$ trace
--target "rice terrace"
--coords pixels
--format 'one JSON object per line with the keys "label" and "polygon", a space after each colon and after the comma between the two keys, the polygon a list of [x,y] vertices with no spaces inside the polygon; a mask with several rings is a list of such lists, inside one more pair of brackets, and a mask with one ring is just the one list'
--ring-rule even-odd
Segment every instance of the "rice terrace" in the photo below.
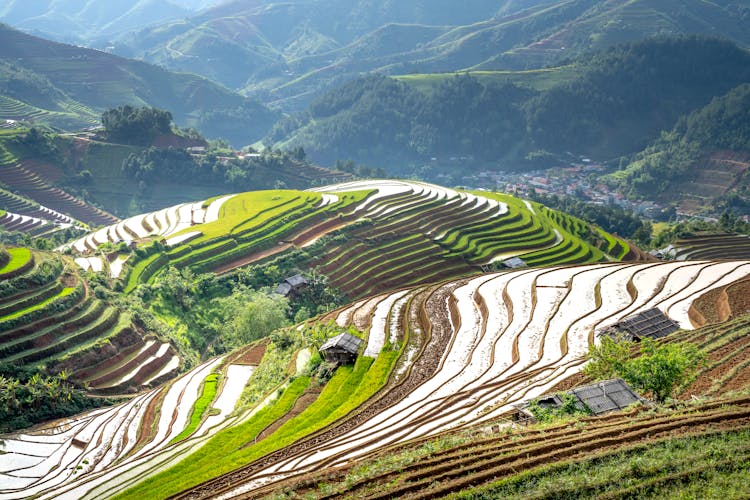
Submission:
{"label": "rice terrace", "polygon": [[[348,491],[354,496],[432,496],[498,481],[513,461],[521,442],[533,451],[535,431],[520,430],[519,440],[506,441],[518,404],[570,385],[582,372],[590,346],[614,323],[655,308],[676,322],[682,338],[700,342],[714,360],[718,350],[731,361],[706,372],[723,374],[729,388],[745,371],[745,323],[717,323],[715,307],[721,308],[722,322],[745,314],[750,261],[702,260],[655,261],[632,245],[582,221],[531,202],[488,192],[466,192],[413,181],[361,181],[302,191],[260,191],[224,196],[134,217],[89,233],[67,246],[78,258],[14,248],[5,255],[4,283],[25,279],[36,288],[3,298],[3,357],[32,365],[55,363],[68,368],[72,379],[103,395],[138,389],[124,402],[3,438],[2,495],[7,498],[195,497],[253,497],[285,490],[323,497]],[[149,334],[145,325],[130,325],[128,314],[98,301],[78,274],[87,271],[120,281],[127,294],[173,267],[231,275],[245,265],[285,258],[325,275],[355,302],[227,354],[207,359],[175,377],[183,363],[174,347]],[[657,411],[633,410],[620,416],[587,417],[581,434],[571,434],[566,424],[550,429],[550,439],[560,434],[560,447],[545,448],[552,457],[520,468],[584,460],[597,449],[584,444],[595,436],[620,435],[617,424],[633,430],[635,437],[612,441],[596,453],[626,453],[642,439],[635,429],[652,428],[648,435],[667,446],[685,439],[716,439],[715,430],[734,422],[742,428],[746,401],[732,396],[723,407],[715,403]],[[449,444],[422,466],[387,473],[399,486],[381,490],[366,481],[336,486],[359,463],[444,441]],[[341,331],[364,337],[364,346],[353,365],[341,365],[326,383],[320,376],[322,341]],[[132,239],[148,251],[110,255],[98,249]],[[700,376],[689,394],[724,396]],[[59,311],[45,318],[36,311]],[[705,423],[699,432],[690,419]]]}
{"label": "rice terrace", "polygon": [[369,0],[6,0],[0,3],[0,500],[327,499],[750,499],[750,2],[746,0],[466,0],[374,2]]}

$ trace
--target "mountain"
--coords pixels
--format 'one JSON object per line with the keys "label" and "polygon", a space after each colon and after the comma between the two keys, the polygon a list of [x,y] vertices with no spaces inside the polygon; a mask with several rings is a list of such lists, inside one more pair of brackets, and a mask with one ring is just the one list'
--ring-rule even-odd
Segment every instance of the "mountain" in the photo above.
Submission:
{"label": "mountain", "polygon": [[632,157],[626,168],[613,174],[609,177],[623,191],[633,196],[644,197],[677,204],[678,211],[688,214],[693,214],[703,210],[714,212],[726,209],[745,214],[750,206],[749,185],[747,173],[750,168],[750,84],[741,84],[723,95],[717,97],[704,107],[680,119],[671,131],[663,133],[661,137],[650,146]]}
{"label": "mountain", "polygon": [[291,116],[277,123],[266,142],[280,146],[302,146],[313,159],[326,163],[342,158],[388,167],[393,171],[409,173],[408,164],[422,165],[432,159],[461,158],[467,168],[498,162],[505,168],[533,168],[533,157],[556,158],[568,152],[607,160],[640,151],[657,138],[662,130],[670,130],[681,116],[695,111],[739,84],[750,81],[750,53],[729,42],[712,38],[680,37],[654,39],[617,46],[579,59],[566,66],[523,72],[476,72],[442,75],[409,75],[400,77],[370,76],[347,83],[315,99],[305,112]]}
{"label": "mountain", "polygon": [[286,110],[299,110],[316,95],[334,85],[372,71],[386,75],[472,70],[529,69],[555,65],[590,51],[602,50],[612,45],[658,35],[696,34],[726,37],[745,47],[750,45],[750,36],[746,29],[750,8],[744,0],[705,2],[701,0],[648,0],[620,1],[568,0],[491,2],[484,0],[458,3],[442,0],[428,4],[415,0],[382,2],[330,0],[295,0],[281,3],[261,0],[229,2],[186,19],[160,25],[121,38],[114,44],[119,54],[140,58],[174,70],[198,73]]}
{"label": "mountain", "polygon": [[14,26],[22,30],[59,41],[83,44],[95,44],[105,42],[115,36],[151,25],[159,24],[185,17],[216,2],[208,0],[118,0],[48,0],[30,2],[21,0],[10,0],[0,8],[0,21]]}
{"label": "mountain", "polygon": [[64,128],[82,127],[97,123],[103,110],[126,104],[140,106],[147,105],[171,111],[178,125],[197,128],[210,138],[222,137],[240,146],[254,142],[269,128],[276,115],[257,102],[246,98],[200,76],[174,73],[146,63],[126,59],[103,52],[49,41],[26,34],[5,25],[0,25],[0,118],[47,123]]}

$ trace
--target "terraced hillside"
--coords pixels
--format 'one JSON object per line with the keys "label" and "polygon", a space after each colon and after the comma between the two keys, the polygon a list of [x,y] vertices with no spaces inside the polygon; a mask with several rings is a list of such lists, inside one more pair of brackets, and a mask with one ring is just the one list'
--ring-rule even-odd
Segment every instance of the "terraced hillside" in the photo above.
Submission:
{"label": "terraced hillside", "polygon": [[332,284],[353,299],[397,287],[473,274],[513,257],[520,257],[529,265],[573,264],[609,260],[638,260],[646,257],[625,242],[581,221],[536,204],[500,194],[464,192],[423,183],[398,181],[362,181],[333,185],[306,192],[290,191],[253,192],[178,206],[128,219],[115,226],[106,227],[74,242],[71,247],[82,253],[94,251],[103,243],[127,239],[144,240],[152,236],[161,236],[168,250],[131,263],[127,288],[146,282],[168,264],[200,271],[228,272],[234,269],[298,249],[308,251],[299,265],[310,267],[327,276]]}
{"label": "terraced hillside", "polygon": [[701,234],[691,237],[682,238],[675,241],[673,245],[675,249],[675,260],[682,260],[721,259],[745,259],[750,258],[750,237],[738,234],[724,233],[726,234]]}
{"label": "terraced hillside", "polygon": [[109,224],[118,220],[116,217],[74,197],[60,188],[54,187],[44,174],[40,174],[38,170],[45,169],[46,165],[31,161],[11,163],[0,165],[0,183],[6,186],[11,186],[15,191],[39,204],[50,208],[56,212],[69,215],[73,218],[94,226]]}
{"label": "terraced hillside", "polygon": [[[709,358],[695,382],[683,390],[679,397],[688,400],[700,395],[700,402],[653,411],[642,408],[602,417],[588,417],[550,427],[498,432],[503,423],[470,427],[461,431],[450,431],[370,453],[361,461],[341,468],[299,477],[251,493],[254,498],[280,491],[305,498],[384,498],[388,497],[423,498],[471,490],[467,497],[526,498],[535,495],[546,497],[607,498],[626,496],[651,497],[664,490],[676,498],[691,495],[706,497],[729,478],[748,473],[744,446],[750,436],[750,400],[746,395],[750,382],[750,357],[746,351],[750,336],[750,317],[746,314],[733,321],[676,333],[662,342],[694,342]],[[738,484],[735,489],[721,490],[729,496],[747,496],[747,486]],[[750,311],[746,304],[737,313]],[[674,453],[681,453],[682,460],[676,460]],[[641,466],[634,471],[633,464]]]}
{"label": "terraced hillside", "polygon": [[10,248],[0,272],[0,362],[20,366],[39,366],[55,373],[65,370],[74,381],[100,392],[120,392],[163,380],[167,374],[173,374],[179,366],[179,357],[171,346],[144,335],[143,330],[134,324],[130,315],[95,298],[73,262],[58,255],[33,251],[26,248]]}
{"label": "terraced hillside", "polygon": [[[745,396],[723,399],[653,412],[640,408],[614,415],[581,419],[544,428],[531,428],[497,433],[498,427],[482,426],[411,442],[408,446],[391,448],[371,455],[364,463],[299,478],[281,485],[274,485],[274,490],[306,498],[442,498],[452,494],[462,498],[624,498],[690,497],[707,498],[719,491],[730,497],[745,497],[750,491],[742,479],[747,472],[747,445],[750,438],[750,400]],[[270,488],[252,493],[252,498],[275,497]]]}
{"label": "terraced hillside", "polygon": [[[180,498],[253,496],[269,483],[332,467],[344,466],[416,439],[434,439],[449,430],[468,430],[497,423],[518,402],[542,394],[582,369],[583,357],[598,330],[638,311],[657,307],[688,329],[692,328],[689,310],[697,298],[750,276],[750,261],[724,262],[619,263],[527,269],[402,290],[363,300],[321,319],[369,332],[363,354],[353,367],[341,368],[320,392],[307,392],[313,382],[300,371],[285,384],[268,389],[258,399],[263,409],[246,408],[232,427],[219,431],[185,461],[187,443],[155,452],[148,463],[137,452],[110,466],[114,455],[137,446],[136,420],[146,410],[123,406],[76,419],[56,431],[16,436],[12,442],[16,449],[27,442],[57,443],[25,466],[34,468],[34,478],[6,467],[5,495],[20,496],[23,488],[36,494],[66,498],[100,498],[127,491],[127,497],[142,495],[164,497],[181,492]],[[687,413],[633,426],[623,441],[645,439],[645,434],[687,428],[690,423],[739,422],[749,415],[743,405],[740,416],[729,409],[704,408],[706,420],[694,419]],[[71,439],[94,421],[114,423],[114,445],[108,439],[96,444],[87,437],[64,458],[66,467],[52,451]],[[176,416],[171,431],[159,426],[158,437],[147,439],[143,449],[157,448],[188,426],[188,408],[177,409],[165,398],[162,408]],[[558,436],[566,446],[558,458],[595,451],[602,444],[590,437],[577,439],[578,429]],[[198,387],[220,360],[210,362],[187,374],[180,384],[194,383],[184,399],[190,407],[206,393]],[[471,454],[478,460],[464,465],[487,470],[505,466],[500,457]],[[420,491],[428,485],[418,473],[390,494]],[[436,488],[453,480],[461,468],[450,466],[429,473],[447,474]],[[533,452],[538,465],[557,449],[547,447]],[[12,449],[1,459],[18,467],[20,458]],[[70,465],[79,463],[84,473],[72,473]],[[595,436],[606,429],[592,424]],[[471,477],[486,477],[479,471]],[[263,399],[270,394],[279,399]]]}
{"label": "terraced hillside", "polygon": [[0,189],[0,208],[17,214],[65,224],[70,224],[78,220],[95,226],[115,222],[117,218],[73,196],[56,186],[57,182],[63,178],[64,173],[60,167],[49,160],[35,159],[33,154],[13,143],[29,131],[25,127],[0,131],[0,183],[5,189]]}

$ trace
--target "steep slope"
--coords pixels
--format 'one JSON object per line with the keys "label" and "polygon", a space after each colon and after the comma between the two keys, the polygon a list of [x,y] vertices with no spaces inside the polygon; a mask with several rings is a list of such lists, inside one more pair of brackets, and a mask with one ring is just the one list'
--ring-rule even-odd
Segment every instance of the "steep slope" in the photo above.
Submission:
{"label": "steep slope", "polygon": [[429,8],[414,0],[384,3],[298,0],[290,2],[230,2],[189,19],[151,28],[126,39],[124,52],[176,70],[197,72],[287,110],[300,109],[315,95],[334,84],[370,71],[386,74],[423,73],[466,70],[527,69],[544,67],[586,52],[656,35],[694,34],[711,35],[720,33],[746,47],[750,42],[745,25],[748,15],[747,4],[738,0],[720,2],[643,0],[630,1],[554,0],[542,2],[463,2],[460,7],[450,2],[432,2]]}
{"label": "steep slope", "polygon": [[154,236],[164,240],[167,250],[131,259],[127,281],[127,290],[148,281],[168,265],[190,268],[197,272],[214,271],[222,274],[250,264],[283,256],[287,266],[309,267],[328,277],[331,284],[352,298],[414,284],[449,279],[490,269],[513,257],[521,257],[524,265],[539,266],[566,263],[581,263],[617,259],[638,260],[644,256],[623,241],[579,220],[541,206],[500,194],[463,192],[423,183],[396,181],[362,181],[317,188],[311,192],[279,191],[252,192],[179,205],[153,213],[140,215],[91,233],[68,245],[81,254],[94,253],[103,243],[135,238],[146,243]]}
{"label": "steep slope", "polygon": [[65,370],[74,382],[102,392],[119,393],[148,384],[155,380],[161,381],[168,375],[173,375],[180,363],[175,349],[168,344],[159,342],[133,322],[131,315],[95,297],[72,260],[56,255],[20,248],[10,248],[0,273],[0,362],[17,367],[36,366],[55,374]]}
{"label": "steep slope", "polygon": [[0,25],[0,94],[6,104],[6,114],[0,114],[0,118],[35,120],[65,127],[90,125],[98,121],[97,116],[103,110],[125,104],[148,105],[172,111],[178,125],[195,127],[211,138],[222,137],[239,145],[249,144],[258,139],[271,124],[274,114],[258,103],[245,98],[203,78],[193,75],[172,73],[161,68],[94,50],[52,42],[28,35],[4,25]]}
{"label": "steep slope", "polygon": [[[52,449],[39,453],[33,478],[10,473],[4,493],[12,498],[27,492],[65,498],[109,497],[121,493],[165,497],[189,488],[179,498],[221,494],[233,497],[264,492],[257,489],[288,477],[351,464],[352,460],[367,458],[410,441],[443,436],[446,430],[467,430],[501,424],[514,403],[542,394],[582,368],[584,356],[597,331],[635,312],[656,306],[690,330],[689,310],[694,301],[706,293],[731,284],[750,275],[750,262],[607,264],[516,271],[403,290],[362,301],[321,319],[335,321],[342,329],[352,324],[369,332],[364,352],[353,367],[342,367],[307,407],[294,404],[313,380],[290,362],[282,395],[276,386],[257,395],[261,410],[250,406],[234,417],[212,421],[218,432],[209,431],[208,419],[203,425],[211,439],[202,431],[178,446],[163,447],[188,424],[190,409],[205,391],[198,388],[211,372],[239,361],[212,360],[197,368],[166,390],[156,432],[144,435],[151,426],[139,425],[158,393],[147,393],[140,401],[114,407],[95,421],[85,416],[70,421],[70,433],[55,432],[55,448],[106,425],[101,443],[82,438],[82,445],[60,460]],[[701,419],[679,411],[636,426],[614,444],[645,437],[644,433],[684,429]],[[585,456],[596,448],[588,435],[580,436],[578,428],[562,440],[561,449],[548,446],[533,453],[577,450]],[[746,402],[739,411],[705,407],[705,423],[740,422],[747,418]],[[433,480],[416,476],[392,490],[377,490],[382,496],[423,490]],[[33,433],[12,438],[8,460],[17,460],[19,446],[40,439]],[[303,335],[290,328],[287,341],[301,347],[309,344],[313,327]],[[451,467],[448,472],[465,480],[484,477],[479,471],[463,477],[460,469]],[[624,415],[592,421],[624,423],[633,415]],[[81,463],[81,472],[73,475],[67,465]],[[119,459],[137,444],[145,448]],[[261,432],[279,418],[272,434]],[[253,388],[263,379],[250,377]],[[249,375],[236,373],[241,384]],[[229,385],[236,376],[226,371]],[[620,435],[622,429],[615,426],[609,430]],[[174,466],[177,457],[190,457]],[[266,353],[280,348],[271,343]],[[130,429],[116,434],[115,427]],[[262,361],[255,373],[263,371]]]}

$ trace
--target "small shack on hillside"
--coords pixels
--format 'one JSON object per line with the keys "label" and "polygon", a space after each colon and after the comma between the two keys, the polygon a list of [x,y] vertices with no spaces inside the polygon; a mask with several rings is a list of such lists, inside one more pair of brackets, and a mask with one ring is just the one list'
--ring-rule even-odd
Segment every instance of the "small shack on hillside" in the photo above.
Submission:
{"label": "small shack on hillside", "polygon": [[327,362],[341,364],[353,364],[357,357],[358,350],[365,341],[348,333],[343,333],[327,340],[320,348],[319,351],[321,355]]}
{"label": "small shack on hillside", "polygon": [[666,316],[662,311],[657,308],[653,308],[623,319],[606,329],[600,333],[614,337],[619,333],[623,334],[627,340],[639,342],[645,338],[656,339],[662,338],[680,329],[679,323]]}
{"label": "small shack on hillside", "polygon": [[[582,411],[589,410],[596,416],[615,411],[620,411],[635,403],[646,401],[633,391],[624,380],[618,378],[603,381],[588,385],[575,388],[564,393],[573,396],[577,408]],[[557,394],[551,394],[538,397],[536,401],[542,408],[562,408],[566,402]],[[517,421],[527,421],[535,417],[528,411],[528,402],[517,406],[517,413],[512,417]]]}
{"label": "small shack on hillside", "polygon": [[527,264],[524,260],[519,257],[515,257],[502,261],[502,265],[507,268],[512,269],[517,269],[526,268]]}
{"label": "small shack on hillside", "polygon": [[309,285],[309,281],[301,274],[298,274],[285,279],[282,283],[278,285],[275,291],[276,293],[286,297],[292,296],[299,293]]}

